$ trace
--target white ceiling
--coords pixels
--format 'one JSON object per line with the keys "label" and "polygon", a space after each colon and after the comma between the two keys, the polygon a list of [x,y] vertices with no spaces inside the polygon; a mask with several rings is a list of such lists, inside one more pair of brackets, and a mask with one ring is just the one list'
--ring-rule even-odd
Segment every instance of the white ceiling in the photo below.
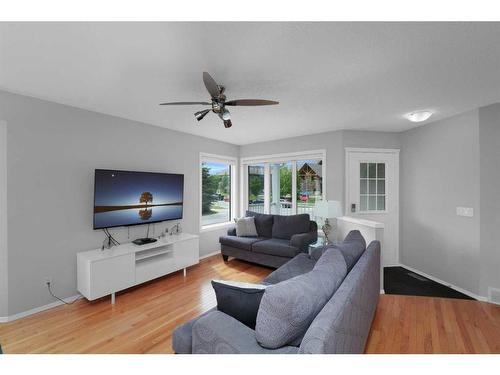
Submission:
{"label": "white ceiling", "polygon": [[[0,87],[6,90],[241,145],[261,141],[340,129],[399,131],[415,126],[401,116],[413,110],[428,109],[437,111],[429,122],[500,100],[500,23],[298,23],[0,23]],[[253,98],[280,100],[279,106],[231,108],[233,127],[227,130],[212,112],[199,123],[192,114],[203,107],[159,107],[158,103],[166,101],[204,101],[210,99],[202,83],[202,71],[209,71],[219,84],[225,85],[228,99]]]}

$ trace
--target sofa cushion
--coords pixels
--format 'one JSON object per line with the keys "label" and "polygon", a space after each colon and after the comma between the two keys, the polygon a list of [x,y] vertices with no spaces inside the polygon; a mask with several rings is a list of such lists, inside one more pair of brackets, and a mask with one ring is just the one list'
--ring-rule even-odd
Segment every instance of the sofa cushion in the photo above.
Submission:
{"label": "sofa cushion", "polygon": [[246,217],[254,217],[257,233],[259,237],[263,237],[272,238],[272,231],[274,219],[274,215],[263,214],[257,213],[250,211],[246,211]]}
{"label": "sofa cushion", "polygon": [[266,239],[267,238],[257,237],[247,237],[227,236],[222,236],[218,239],[221,244],[241,249],[250,251],[251,249],[252,244]]}
{"label": "sofa cushion", "polygon": [[315,260],[309,258],[308,254],[302,253],[296,256],[266,277],[263,281],[264,284],[275,284],[292,278],[306,273],[312,270],[316,262]]}
{"label": "sofa cushion", "polygon": [[323,254],[327,249],[332,248],[338,249],[342,254],[345,258],[348,270],[349,271],[351,270],[363,253],[365,251],[366,243],[361,233],[357,230],[353,230],[348,233],[343,242],[338,244],[325,246],[325,247],[313,250],[310,254],[310,258],[313,260],[318,260]]}
{"label": "sofa cushion", "polygon": [[380,241],[372,241],[352,270],[346,277],[336,292],[311,324],[300,345],[299,353],[322,354],[360,354],[364,352],[366,342],[374,316],[380,294]]}
{"label": "sofa cushion", "polygon": [[336,244],[332,246],[340,251],[344,257],[347,265],[348,272],[351,270],[366,249],[366,241],[358,230],[354,230],[349,232],[342,243]]}
{"label": "sofa cushion", "polygon": [[292,215],[288,216],[276,215],[274,217],[274,222],[272,228],[272,237],[274,238],[285,239],[290,240],[291,236],[295,234],[308,232],[310,227],[310,219],[308,214],[300,214],[298,215]]}
{"label": "sofa cushion", "polygon": [[340,285],[347,272],[345,260],[338,250],[328,249],[310,272],[281,282],[277,284],[268,286],[261,301],[256,322],[256,339],[264,348],[278,348],[288,344],[299,345],[310,324],[325,305]]}
{"label": "sofa cushion", "polygon": [[266,289],[266,285],[260,284],[253,284],[241,282],[218,280],[213,280],[211,282],[215,292],[217,301],[217,309],[233,317],[250,328],[255,329],[256,318],[262,297]]}
{"label": "sofa cushion", "polygon": [[[284,347],[277,350],[272,350],[266,349],[259,345],[255,338],[255,332],[232,317],[219,311],[214,311],[197,320],[193,326],[192,339],[192,354],[297,354],[299,348],[290,346]],[[219,362],[221,366],[225,366],[219,358]]]}
{"label": "sofa cushion", "polygon": [[271,239],[267,239],[253,243],[250,248],[253,252],[265,254],[277,256],[293,258],[300,251],[297,248],[290,246],[290,240],[277,239],[273,238]]}

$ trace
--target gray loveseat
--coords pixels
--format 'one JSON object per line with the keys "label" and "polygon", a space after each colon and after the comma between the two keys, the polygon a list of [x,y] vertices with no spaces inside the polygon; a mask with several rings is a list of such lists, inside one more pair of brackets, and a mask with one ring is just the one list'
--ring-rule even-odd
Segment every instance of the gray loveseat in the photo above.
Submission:
{"label": "gray loveseat", "polygon": [[317,226],[316,222],[310,220],[308,214],[292,215],[288,216],[261,214],[247,211],[246,216],[253,216],[255,220],[255,224],[258,237],[237,237],[235,228],[229,229],[227,236],[220,237],[221,251],[224,260],[227,261],[229,256],[255,263],[275,268],[279,267],[300,253],[308,251],[308,245],[317,241]]}
{"label": "gray loveseat", "polygon": [[[352,231],[347,236],[344,242],[332,247],[342,255],[343,269],[337,267],[331,277],[340,281],[332,295],[306,328],[305,333],[298,342],[271,349],[262,346],[259,342],[259,332],[248,327],[232,317],[215,308],[180,326],[173,333],[173,348],[176,353],[185,354],[199,354],[203,353],[222,354],[309,354],[363,353],[379,297],[380,289],[380,243],[376,241],[371,242],[365,251],[365,242],[359,231]],[[301,253],[269,275],[263,282],[268,285],[263,297],[274,286],[276,291],[281,284],[292,283],[303,275],[313,272],[318,261],[325,254],[332,255],[331,246],[316,250],[310,255]],[[311,289],[304,295],[304,290],[294,288],[295,301],[311,300]],[[278,303],[284,302],[277,298]]]}

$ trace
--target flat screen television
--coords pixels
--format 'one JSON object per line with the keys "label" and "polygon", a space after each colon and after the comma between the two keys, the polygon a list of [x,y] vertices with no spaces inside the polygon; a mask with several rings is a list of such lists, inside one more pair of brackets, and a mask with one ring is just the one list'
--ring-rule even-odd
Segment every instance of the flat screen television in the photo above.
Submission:
{"label": "flat screen television", "polygon": [[164,221],[182,219],[183,213],[183,185],[184,175],[180,174],[157,173],[96,169],[94,183],[94,206],[93,225],[94,229],[98,229],[154,223]]}

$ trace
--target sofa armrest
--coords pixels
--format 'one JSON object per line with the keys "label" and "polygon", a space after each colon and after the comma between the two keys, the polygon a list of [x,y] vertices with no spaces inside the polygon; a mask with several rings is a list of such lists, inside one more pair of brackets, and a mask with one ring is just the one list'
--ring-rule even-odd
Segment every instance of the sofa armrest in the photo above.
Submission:
{"label": "sofa armrest", "polygon": [[312,231],[317,232],[318,230],[318,226],[316,222],[311,220],[310,223],[309,233],[310,232],[314,232]]}
{"label": "sofa armrest", "polygon": [[230,236],[236,236],[236,229],[234,226],[233,228],[229,228],[227,231],[227,235]]}
{"label": "sofa armrest", "polygon": [[311,244],[317,241],[317,230],[315,231],[311,231],[306,233],[302,233],[293,235],[292,236],[290,240],[290,245],[297,248],[302,252],[307,252],[309,244]]}
{"label": "sofa armrest", "polygon": [[198,319],[193,326],[192,335],[192,354],[296,354],[298,351],[298,347],[287,346],[274,350],[261,347],[256,340],[255,335],[255,331],[228,315],[219,311],[214,311]]}
{"label": "sofa armrest", "polygon": [[192,330],[193,326],[197,320],[213,311],[217,311],[216,306],[201,315],[181,325],[177,326],[173,333],[172,338],[172,348],[176,354],[192,354]]}

